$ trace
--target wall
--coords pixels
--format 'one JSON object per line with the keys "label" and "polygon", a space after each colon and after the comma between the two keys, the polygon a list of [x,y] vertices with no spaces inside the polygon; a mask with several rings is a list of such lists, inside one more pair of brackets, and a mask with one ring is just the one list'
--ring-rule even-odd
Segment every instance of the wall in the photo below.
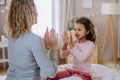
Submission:
{"label": "wall", "polygon": [[[105,28],[107,24],[107,20],[108,16],[104,15],[102,15],[100,11],[101,9],[101,3],[110,2],[117,2],[117,0],[93,0],[93,8],[82,8],[82,0],[75,0],[75,17],[82,16],[90,16],[89,18],[92,20],[97,30],[98,38],[98,50],[99,60],[101,60],[102,57],[103,59],[106,60],[111,60],[113,58],[112,45],[111,37],[111,33],[109,31],[109,35],[107,40],[108,40],[106,44],[106,48],[104,58],[102,56],[101,58],[101,52],[103,41],[104,36]],[[115,29],[116,44],[117,42],[117,38],[118,30],[117,32],[118,28],[118,18],[119,20],[118,16],[113,16],[114,23]]]}
{"label": "wall", "polygon": [[[5,5],[0,5],[0,35],[5,35],[4,29],[4,25],[6,25],[6,18],[8,11],[8,6],[10,2],[10,0],[5,0]],[[0,69],[1,67],[2,66],[4,65],[0,63]],[[2,57],[2,56],[0,53],[0,58]],[[0,52],[1,53],[1,49],[0,48]],[[7,50],[6,49],[6,51],[7,51]],[[6,57],[7,57],[7,56],[6,55]]]}
{"label": "wall", "polygon": [[0,5],[0,35],[3,35],[4,33],[4,25],[6,25],[6,18],[8,11],[8,6],[10,2],[10,0],[5,0],[5,5]]}
{"label": "wall", "polygon": [[[119,20],[118,32],[118,56],[120,60],[120,16],[119,14],[119,18],[118,22]],[[119,1],[119,5],[120,7],[120,0]],[[119,7],[119,12],[120,12],[120,8]]]}

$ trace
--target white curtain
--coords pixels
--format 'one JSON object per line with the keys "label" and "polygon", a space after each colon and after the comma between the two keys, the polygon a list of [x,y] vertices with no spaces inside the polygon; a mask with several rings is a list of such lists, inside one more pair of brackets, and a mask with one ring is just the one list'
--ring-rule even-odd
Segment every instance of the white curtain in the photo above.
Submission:
{"label": "white curtain", "polygon": [[74,17],[74,0],[52,0],[52,5],[53,3],[52,8],[52,25],[56,30],[58,32],[59,42],[60,47],[62,43],[61,42],[61,35],[63,31],[67,29],[68,21]]}
{"label": "white curtain", "polygon": [[52,0],[34,0],[36,5],[38,15],[37,20],[37,24],[33,25],[32,28],[32,32],[33,32],[38,35],[42,37],[43,37],[47,26],[48,28],[49,26],[49,30],[52,26],[51,25],[52,21],[51,23],[52,19],[51,21],[52,15]]}

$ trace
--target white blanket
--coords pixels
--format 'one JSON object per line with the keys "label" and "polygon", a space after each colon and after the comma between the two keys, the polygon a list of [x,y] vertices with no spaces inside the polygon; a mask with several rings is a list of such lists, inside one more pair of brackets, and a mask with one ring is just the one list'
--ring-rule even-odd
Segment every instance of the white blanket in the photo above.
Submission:
{"label": "white blanket", "polygon": [[61,79],[59,80],[83,80],[79,77],[77,77],[71,76],[73,77],[69,77]]}
{"label": "white blanket", "polygon": [[[110,68],[109,67],[97,64],[92,64],[92,76],[93,80],[120,80],[120,72],[114,69]],[[62,70],[66,68],[67,67],[71,67],[71,64],[65,64],[67,65],[62,65],[58,66],[58,70]],[[63,80],[83,80],[81,78],[77,77],[67,77],[69,78],[60,79]],[[0,80],[5,80],[6,76],[0,76]],[[41,80],[45,80],[46,77],[44,75],[44,78],[42,73],[41,77],[42,76]]]}
{"label": "white blanket", "polygon": [[[120,80],[120,72],[115,69],[113,69],[108,67],[107,66],[99,65],[99,64],[92,64],[92,70],[91,73],[92,73],[92,78],[93,78],[93,80]],[[62,70],[65,69],[66,67],[71,67],[71,64],[61,65],[58,67],[58,70]],[[72,80],[78,80],[78,79],[72,79]],[[71,80],[70,78],[69,80]],[[65,80],[63,79],[63,80]],[[81,80],[79,79],[79,80]],[[67,79],[68,80],[68,79]]]}

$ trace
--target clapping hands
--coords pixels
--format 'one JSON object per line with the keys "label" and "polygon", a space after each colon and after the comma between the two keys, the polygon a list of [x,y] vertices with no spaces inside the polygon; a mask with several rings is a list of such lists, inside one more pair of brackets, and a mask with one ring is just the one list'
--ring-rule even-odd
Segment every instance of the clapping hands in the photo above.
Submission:
{"label": "clapping hands", "polygon": [[72,48],[74,47],[73,40],[71,32],[70,33],[70,37],[67,31],[64,31],[62,35],[63,45],[63,50],[67,48],[67,45],[71,46],[69,47]]}
{"label": "clapping hands", "polygon": [[72,49],[74,46],[72,34],[70,31],[70,43],[69,44]]}
{"label": "clapping hands", "polygon": [[58,44],[58,36],[56,32],[53,28],[52,28],[49,33],[48,29],[47,27],[44,38],[45,46],[47,49],[52,48],[52,49],[57,48]]}

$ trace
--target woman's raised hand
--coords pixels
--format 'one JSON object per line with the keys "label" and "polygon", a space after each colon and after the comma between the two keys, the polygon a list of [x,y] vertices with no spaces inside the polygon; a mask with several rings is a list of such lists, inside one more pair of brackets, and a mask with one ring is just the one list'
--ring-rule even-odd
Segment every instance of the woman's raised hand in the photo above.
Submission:
{"label": "woman's raised hand", "polygon": [[49,33],[48,29],[47,27],[45,34],[44,41],[47,48],[49,47],[50,48],[56,48],[58,45],[58,36],[55,30],[53,29],[51,29]]}
{"label": "woman's raised hand", "polygon": [[46,49],[49,49],[49,34],[48,27],[47,27],[44,38],[44,41]]}
{"label": "woman's raised hand", "polygon": [[50,48],[56,48],[58,45],[58,35],[54,29],[51,29],[50,32],[49,40],[49,44]]}

